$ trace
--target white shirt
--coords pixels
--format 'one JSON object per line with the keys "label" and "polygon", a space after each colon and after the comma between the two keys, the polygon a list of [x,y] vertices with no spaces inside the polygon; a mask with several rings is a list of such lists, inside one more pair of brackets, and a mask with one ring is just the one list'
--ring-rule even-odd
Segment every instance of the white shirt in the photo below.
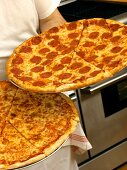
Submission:
{"label": "white shirt", "polygon": [[47,17],[56,9],[60,2],[60,0],[1,0],[0,3],[0,79],[5,79],[5,66],[7,59],[12,53],[15,48],[24,41],[32,36],[37,34],[38,33],[39,23],[39,19],[43,19]]}

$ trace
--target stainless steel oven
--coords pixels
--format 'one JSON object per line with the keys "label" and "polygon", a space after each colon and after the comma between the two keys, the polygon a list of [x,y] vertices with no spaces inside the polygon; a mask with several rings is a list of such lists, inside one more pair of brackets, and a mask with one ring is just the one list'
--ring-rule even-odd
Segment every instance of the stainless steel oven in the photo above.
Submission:
{"label": "stainless steel oven", "polygon": [[89,155],[92,161],[88,161],[86,165],[81,165],[80,169],[82,170],[86,169],[93,170],[95,166],[98,170],[111,170],[114,168],[127,161],[127,74],[127,70],[121,75],[125,75],[124,78],[119,76],[117,78],[115,77],[107,81],[97,84],[93,86],[77,90],[77,95],[80,108],[80,113],[83,120],[83,126],[87,135],[87,136],[91,143],[93,147],[93,149],[89,151]]}
{"label": "stainless steel oven", "polygon": [[[127,162],[127,68],[126,68],[111,78],[91,86],[76,90],[71,92],[70,96],[74,101],[79,110],[82,126],[89,140],[93,147],[91,150],[82,155],[77,158],[80,170],[113,170],[126,162]],[[127,24],[127,4],[109,3],[105,2],[89,1],[75,1],[71,2],[66,0],[66,5],[60,5],[60,11],[65,17],[67,21],[71,21],[86,18],[100,17],[103,18],[111,18],[122,22]]]}

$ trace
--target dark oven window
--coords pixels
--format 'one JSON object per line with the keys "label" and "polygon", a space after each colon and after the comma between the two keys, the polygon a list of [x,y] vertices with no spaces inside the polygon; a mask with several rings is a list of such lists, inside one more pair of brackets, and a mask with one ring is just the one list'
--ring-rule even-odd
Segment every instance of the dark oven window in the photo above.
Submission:
{"label": "dark oven window", "polygon": [[80,0],[76,0],[78,1],[75,1],[66,5],[60,6],[59,9],[61,13],[67,21],[75,21],[80,19],[89,18],[95,18],[99,17],[106,18],[110,18],[116,15],[118,15],[122,13],[127,12],[127,5],[123,4],[113,3],[100,2],[94,1]]}
{"label": "dark oven window", "polygon": [[109,116],[116,113],[121,110],[125,108],[126,106],[127,108],[127,79],[125,80],[124,80],[120,82],[113,85],[107,87],[101,90],[102,100],[104,109],[105,117]]}

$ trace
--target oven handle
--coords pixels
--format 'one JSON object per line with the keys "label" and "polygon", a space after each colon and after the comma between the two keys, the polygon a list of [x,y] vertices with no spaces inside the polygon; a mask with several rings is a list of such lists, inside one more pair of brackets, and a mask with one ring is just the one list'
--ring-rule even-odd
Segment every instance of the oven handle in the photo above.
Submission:
{"label": "oven handle", "polygon": [[124,13],[123,13],[119,15],[117,15],[109,19],[115,20],[121,22],[125,24],[127,24],[127,12],[126,12]]}
{"label": "oven handle", "polygon": [[97,92],[102,89],[110,85],[112,85],[118,82],[122,81],[122,80],[127,78],[127,71],[127,66],[124,70],[126,71],[126,72],[125,72],[122,74],[118,76],[114,76],[113,78],[109,78],[108,80],[105,80],[101,82],[94,85],[89,86],[85,88],[82,88],[80,89],[83,93],[88,94],[95,94],[93,93]]}

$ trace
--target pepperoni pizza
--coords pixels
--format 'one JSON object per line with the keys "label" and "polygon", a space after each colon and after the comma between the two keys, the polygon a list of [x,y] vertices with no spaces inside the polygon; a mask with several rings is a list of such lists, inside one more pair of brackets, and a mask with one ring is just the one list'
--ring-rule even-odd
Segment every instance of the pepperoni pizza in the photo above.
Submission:
{"label": "pepperoni pizza", "polygon": [[41,94],[27,91],[18,88],[6,81],[0,81],[0,169],[9,169],[18,168],[30,164],[47,157],[49,155],[62,145],[62,144],[75,129],[79,120],[78,113],[73,103],[66,95],[59,93],[54,93],[50,94],[46,93]]}
{"label": "pepperoni pizza", "polygon": [[74,89],[90,85],[110,77],[127,66],[127,26],[119,22],[108,19],[98,18],[94,18],[92,19],[86,19],[68,23],[58,27],[54,27],[47,31],[43,33],[33,37],[29,39],[16,48],[10,58],[7,64],[7,72],[9,79],[15,83],[22,88],[33,91],[38,92],[60,92]]}

